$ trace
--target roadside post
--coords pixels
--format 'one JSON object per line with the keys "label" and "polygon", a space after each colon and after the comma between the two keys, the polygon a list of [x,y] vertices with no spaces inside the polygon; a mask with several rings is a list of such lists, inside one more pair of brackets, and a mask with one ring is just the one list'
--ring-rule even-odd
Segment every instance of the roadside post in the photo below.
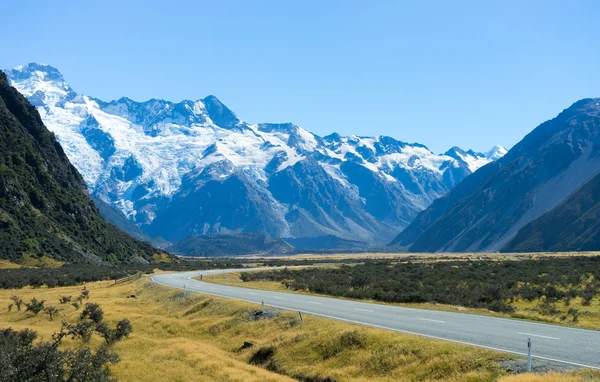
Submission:
{"label": "roadside post", "polygon": [[302,323],[304,322],[302,312],[300,311],[298,311],[300,320]]}
{"label": "roadside post", "polygon": [[264,316],[265,312],[264,300],[260,303],[262,303],[262,313]]}
{"label": "roadside post", "polygon": [[528,344],[527,342],[528,350],[528,356],[527,371],[530,372],[531,372],[531,359],[532,343],[531,338],[528,338]]}

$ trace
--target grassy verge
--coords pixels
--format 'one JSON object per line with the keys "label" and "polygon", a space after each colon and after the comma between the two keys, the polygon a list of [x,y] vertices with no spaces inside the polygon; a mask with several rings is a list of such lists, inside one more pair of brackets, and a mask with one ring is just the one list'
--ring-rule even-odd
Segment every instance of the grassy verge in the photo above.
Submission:
{"label": "grassy verge", "polygon": [[22,267],[18,264],[11,262],[7,260],[0,260],[0,269],[14,269]]}
{"label": "grassy verge", "polygon": [[[115,345],[122,361],[112,369],[119,379],[129,381],[207,381],[289,381],[293,379],[307,381],[413,381],[417,380],[482,381],[503,380],[508,374],[500,365],[501,361],[511,357],[502,353],[310,316],[306,316],[303,324],[292,312],[282,312],[274,318],[255,320],[256,305],[198,294],[183,297],[181,291],[151,284],[146,279],[114,286],[109,282],[89,283],[90,300],[101,305],[105,313],[105,320],[112,324],[124,317],[131,319],[134,330],[131,337]],[[47,304],[58,305],[58,298],[64,295],[79,295],[81,287],[0,290],[0,328],[11,327],[15,329],[32,328],[46,339],[60,327],[60,320],[49,321],[47,317],[41,315],[33,317],[25,313],[7,309],[10,295],[18,295],[27,301],[34,297],[47,300]],[[600,377],[599,373],[579,372],[575,374],[536,376],[520,375],[510,381],[538,380],[542,381],[565,380],[582,381]],[[69,305],[59,305],[64,308],[61,319],[73,322],[79,313]],[[250,347],[243,348],[244,342],[253,343]]]}
{"label": "grassy verge", "polygon": [[[540,308],[543,304],[543,299],[537,299],[532,301],[516,300],[509,304],[517,310],[513,313],[501,313],[483,309],[432,303],[387,303],[371,300],[353,300],[381,304],[423,309],[484,315],[505,318],[521,319],[589,329],[600,330],[600,298],[594,298],[588,306],[583,305],[581,298],[570,299],[569,306],[560,301],[553,305],[553,311],[545,315],[540,312]],[[226,283],[230,285],[254,289],[284,292],[288,291],[287,287],[278,281],[263,280],[244,282],[241,278],[239,273],[228,273],[224,274],[216,274],[202,277],[204,282],[221,284]],[[562,319],[572,307],[580,312],[577,322]],[[309,295],[317,295],[325,297],[332,297],[327,295],[304,291],[292,290],[291,293],[297,293]],[[333,297],[343,299],[351,299],[342,297]]]}

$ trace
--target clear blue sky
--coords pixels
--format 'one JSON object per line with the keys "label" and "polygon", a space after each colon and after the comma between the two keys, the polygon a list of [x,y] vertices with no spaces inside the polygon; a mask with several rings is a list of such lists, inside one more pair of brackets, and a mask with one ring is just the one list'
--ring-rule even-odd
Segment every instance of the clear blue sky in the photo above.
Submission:
{"label": "clear blue sky", "polygon": [[552,1],[514,0],[492,1],[258,1],[48,1],[4,0],[0,6],[2,14],[0,68],[9,68],[29,62],[43,62],[57,67],[76,91],[106,100],[127,96],[139,101],[157,97],[170,100],[197,99],[213,93],[247,122],[292,122],[320,135],[331,133],[369,135],[390,135],[400,140],[423,143],[438,153],[454,145],[483,151],[498,143],[511,147],[538,124],[552,117],[578,99],[600,96],[600,35],[598,25],[600,1]]}

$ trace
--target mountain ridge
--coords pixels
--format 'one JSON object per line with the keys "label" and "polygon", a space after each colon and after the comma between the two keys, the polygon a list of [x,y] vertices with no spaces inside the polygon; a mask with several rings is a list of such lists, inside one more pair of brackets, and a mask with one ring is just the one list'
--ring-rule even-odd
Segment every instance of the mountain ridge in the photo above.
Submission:
{"label": "mountain ridge", "polygon": [[[421,211],[471,173],[492,160],[471,151],[454,157],[434,154],[425,145],[402,142],[390,137],[343,137],[336,133],[321,137],[290,123],[269,123],[251,124],[244,122],[214,96],[175,103],[159,99],[137,102],[125,97],[108,102],[76,93],[55,68],[33,64],[9,71],[13,85],[34,100],[44,121],[57,135],[67,154],[84,177],[95,196],[108,203],[148,233],[174,241],[193,235],[258,231],[272,237],[314,237],[330,235],[377,244],[386,243]],[[188,201],[205,187],[235,196],[238,204],[250,207],[237,211],[234,204],[222,201],[201,211]],[[161,216],[176,216],[186,202],[191,216],[185,223],[186,231],[176,228]],[[298,195],[295,199],[286,198],[299,187],[313,194],[312,203]],[[299,185],[315,175],[312,189]],[[234,215],[244,224],[222,223]],[[238,188],[225,189],[223,185],[230,177],[229,186]],[[378,207],[372,199],[380,197],[382,201]],[[368,175],[365,182],[357,173]],[[384,207],[392,213],[383,214]],[[263,224],[251,223],[263,219]]]}
{"label": "mountain ridge", "polygon": [[504,156],[468,177],[445,196],[437,200],[426,210],[420,213],[415,220],[390,243],[410,251],[500,251],[526,225],[558,205],[579,187],[600,171],[600,104],[598,99],[582,99],[564,110],[556,117],[541,124],[528,134]]}

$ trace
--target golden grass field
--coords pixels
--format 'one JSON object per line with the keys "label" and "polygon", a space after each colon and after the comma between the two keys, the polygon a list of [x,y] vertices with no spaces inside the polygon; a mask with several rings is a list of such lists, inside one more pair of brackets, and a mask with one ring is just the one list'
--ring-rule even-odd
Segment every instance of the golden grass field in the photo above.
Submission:
{"label": "golden grass field", "polygon": [[[149,280],[143,279],[134,282],[116,285],[109,282],[99,282],[87,284],[91,296],[89,301],[99,303],[105,311],[105,319],[112,324],[125,317],[131,320],[134,330],[131,336],[115,346],[122,362],[111,368],[116,376],[121,381],[289,381],[297,379],[326,381],[328,377],[337,381],[420,381],[433,380],[456,381],[579,381],[600,379],[600,372],[581,371],[571,374],[525,375],[510,376],[500,370],[498,361],[512,356],[493,351],[361,326],[317,317],[305,316],[305,323],[300,322],[293,312],[283,312],[275,318],[256,321],[249,316],[258,309],[256,305],[198,294],[182,297],[181,291],[150,284]],[[31,328],[37,331],[44,340],[60,327],[60,319],[50,320],[41,314],[35,317],[15,310],[8,312],[9,296],[18,295],[27,301],[33,297],[45,299],[47,304],[58,305],[59,295],[79,295],[81,287],[0,290],[0,327],[18,329]],[[250,365],[249,361],[260,348],[274,348],[274,356],[262,361],[262,367]],[[61,319],[74,322],[79,312],[69,305],[60,305],[65,308]],[[256,345],[246,350],[239,350],[245,340]],[[134,293],[138,298],[125,298]]]}
{"label": "golden grass field", "polygon": [[22,267],[18,264],[16,264],[7,260],[0,260],[0,269],[10,269],[19,268]]}

